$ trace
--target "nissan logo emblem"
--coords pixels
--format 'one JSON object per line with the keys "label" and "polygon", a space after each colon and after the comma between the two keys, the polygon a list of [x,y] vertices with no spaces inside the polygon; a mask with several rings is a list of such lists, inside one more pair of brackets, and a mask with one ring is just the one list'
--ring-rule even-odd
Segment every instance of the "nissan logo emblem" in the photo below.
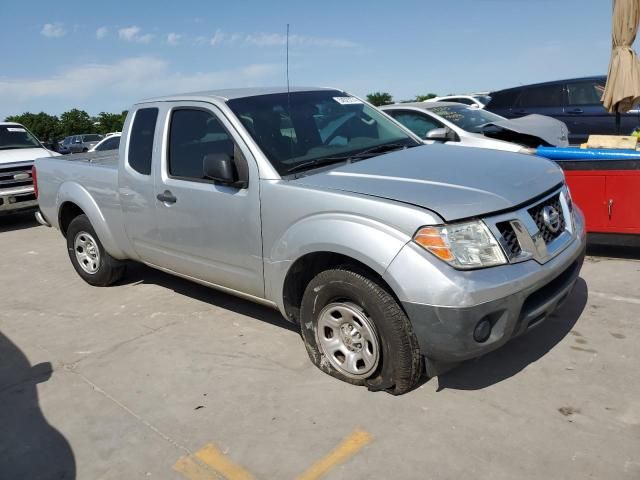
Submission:
{"label": "nissan logo emblem", "polygon": [[560,214],[557,209],[552,206],[545,206],[542,211],[544,225],[547,227],[549,231],[553,233],[557,233],[561,226],[561,221]]}

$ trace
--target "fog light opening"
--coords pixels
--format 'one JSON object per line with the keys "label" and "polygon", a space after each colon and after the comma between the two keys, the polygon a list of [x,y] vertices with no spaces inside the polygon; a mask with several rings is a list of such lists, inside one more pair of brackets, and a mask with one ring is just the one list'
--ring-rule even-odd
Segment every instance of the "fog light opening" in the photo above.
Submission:
{"label": "fog light opening", "polygon": [[484,318],[478,322],[474,330],[473,336],[475,341],[479,343],[483,343],[487,341],[491,335],[492,327],[493,327],[492,323],[488,318]]}

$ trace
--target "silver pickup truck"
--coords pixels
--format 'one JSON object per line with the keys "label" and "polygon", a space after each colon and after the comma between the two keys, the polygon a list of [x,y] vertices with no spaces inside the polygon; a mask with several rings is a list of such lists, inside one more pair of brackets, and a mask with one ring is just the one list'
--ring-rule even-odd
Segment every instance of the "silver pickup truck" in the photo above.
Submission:
{"label": "silver pickup truck", "polygon": [[568,296],[578,276],[584,258],[585,238],[583,215],[573,204],[560,169],[542,158],[503,152],[425,144],[394,120],[358,98],[336,89],[297,88],[225,90],[152,99],[133,105],[126,120],[118,153],[87,154],[36,161],[40,223],[57,227],[66,238],[70,260],[80,276],[92,285],[105,286],[121,279],[127,261],[134,261],[277,308],[287,320],[299,325],[310,359],[323,371],[346,382],[399,394],[414,388],[426,372],[430,377],[464,360],[489,352],[541,322]]}

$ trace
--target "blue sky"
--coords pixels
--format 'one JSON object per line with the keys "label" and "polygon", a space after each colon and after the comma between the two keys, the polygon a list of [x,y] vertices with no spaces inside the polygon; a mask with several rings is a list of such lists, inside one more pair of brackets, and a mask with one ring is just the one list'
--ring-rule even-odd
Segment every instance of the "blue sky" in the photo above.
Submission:
{"label": "blue sky", "polygon": [[399,100],[430,92],[441,94],[497,89],[532,82],[607,72],[610,43],[611,3],[607,0],[435,0],[381,2],[353,0],[291,1],[197,1],[155,2],[148,0],[111,0],[93,8],[91,1],[33,1],[25,2],[3,2],[0,43],[3,47],[0,74],[0,117],[26,111],[43,111],[56,114],[76,106],[93,114],[103,111],[119,112],[138,99],[157,95],[236,86],[282,85],[285,81],[285,59],[284,36],[287,22],[291,24],[290,74],[292,85],[336,86],[361,96],[373,91],[387,91]]}

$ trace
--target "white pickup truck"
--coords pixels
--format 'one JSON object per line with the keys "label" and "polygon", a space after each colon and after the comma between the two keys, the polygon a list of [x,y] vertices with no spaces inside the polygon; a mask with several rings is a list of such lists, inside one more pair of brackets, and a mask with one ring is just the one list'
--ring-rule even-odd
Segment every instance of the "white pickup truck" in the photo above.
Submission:
{"label": "white pickup truck", "polygon": [[36,158],[57,156],[57,154],[46,149],[28,129],[18,123],[8,122],[0,122],[0,215],[29,211],[37,209],[37,201],[35,196],[31,174],[33,163]]}
{"label": "white pickup truck", "polygon": [[561,170],[551,162],[531,155],[423,144],[421,140],[390,117],[355,97],[336,89],[298,88],[288,89],[237,89],[152,99],[133,105],[125,122],[119,153],[99,152],[36,161],[41,223],[59,228],[65,237],[70,260],[78,274],[91,285],[106,286],[121,278],[130,259],[279,309],[285,318],[299,326],[311,360],[325,372],[347,382],[397,394],[415,388],[425,370],[430,376],[455,363],[489,352],[540,323],[569,295],[581,268],[585,250],[584,218],[572,202]]}

